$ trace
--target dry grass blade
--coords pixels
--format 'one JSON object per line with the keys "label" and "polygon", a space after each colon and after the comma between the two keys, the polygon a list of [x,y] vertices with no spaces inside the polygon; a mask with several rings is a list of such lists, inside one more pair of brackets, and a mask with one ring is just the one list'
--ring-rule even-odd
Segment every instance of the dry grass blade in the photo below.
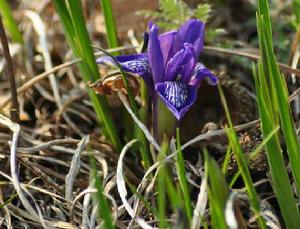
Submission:
{"label": "dry grass blade", "polygon": [[[97,189],[89,187],[88,188],[84,190],[75,197],[72,203],[70,210],[70,219],[72,222],[74,217],[76,204],[82,197],[84,197],[84,201],[85,203],[85,198],[88,194],[89,197],[91,193],[96,193],[97,191]],[[82,228],[89,228],[88,225],[88,214],[84,214],[84,210],[83,210],[82,223]],[[89,207],[89,203],[87,204],[84,203],[84,209],[86,204],[88,208]],[[85,212],[88,213],[88,210]]]}
{"label": "dry grass blade", "polygon": [[201,183],[200,190],[198,196],[196,205],[193,212],[192,226],[191,227],[192,229],[196,229],[201,227],[201,219],[203,218],[205,211],[207,203],[208,198],[207,191],[207,178],[205,177],[204,176]]}
{"label": "dry grass blade", "polygon": [[39,145],[31,147],[18,147],[17,150],[22,152],[31,153],[35,153],[39,151],[44,150],[56,145],[67,144],[78,144],[79,142],[79,140],[73,139],[56,139],[45,143],[43,143]]}
{"label": "dry grass blade", "polygon": [[[53,68],[50,53],[48,47],[48,45],[45,26],[41,18],[37,13],[33,11],[27,10],[26,12],[25,10],[25,15],[31,19],[34,28],[39,37],[39,41],[41,48],[41,52],[43,56],[45,64],[44,63],[46,71],[50,71]],[[49,76],[50,83],[54,96],[56,102],[59,107],[63,106],[62,105],[58,87],[55,77],[53,73],[52,72]]]}
{"label": "dry grass blade", "polygon": [[[79,172],[80,168],[81,161],[80,158],[80,154],[86,147],[89,141],[89,136],[85,136],[80,142],[78,145],[78,146],[72,159],[71,166],[69,172],[66,177],[65,186],[65,198],[70,201],[72,201],[73,197],[72,191],[73,189],[73,184],[75,179]],[[68,204],[69,209],[71,208],[71,204],[69,201]]]}
{"label": "dry grass blade", "polygon": [[[82,62],[83,61],[79,58],[76,59],[68,62],[66,62],[60,65],[58,65],[54,67],[48,71],[46,71],[32,78],[25,83],[17,89],[17,95],[19,95],[27,90],[33,86],[33,85],[49,76],[50,75],[62,69],[70,67],[74,65]],[[126,50],[131,49],[136,47],[132,46],[123,46],[125,47],[121,47],[110,49],[109,49],[106,51],[110,53],[112,52]],[[0,104],[0,108],[2,108],[8,105],[11,101],[11,97],[10,95]],[[99,56],[103,55],[103,52],[97,52],[96,51],[95,56]]]}
{"label": "dry grass blade", "polygon": [[144,133],[147,139],[154,147],[157,151],[160,151],[160,147],[145,125],[140,121],[134,113],[132,109],[130,107],[125,97],[122,93],[119,92],[118,95],[126,109],[133,119],[138,126]]}
{"label": "dry grass blade", "polygon": [[147,224],[144,220],[140,218],[135,216],[135,212],[129,203],[126,198],[127,194],[127,190],[126,188],[125,181],[123,173],[123,160],[127,151],[133,144],[137,142],[137,140],[135,139],[133,139],[125,145],[120,154],[120,155],[117,166],[117,174],[116,172],[117,180],[117,186],[118,192],[121,198],[123,204],[128,213],[131,217],[133,219],[137,222],[140,226],[141,227],[145,229],[152,229],[152,227]]}
{"label": "dry grass blade", "polygon": [[123,174],[123,160],[127,151],[133,144],[137,142],[136,138],[125,145],[120,155],[117,166],[117,170],[116,174],[117,178],[117,184],[118,192],[121,198],[123,204],[129,215],[133,218],[134,218],[134,212],[132,208],[128,202],[126,198],[127,194],[127,191]]}
{"label": "dry grass blade", "polygon": [[[181,150],[183,150],[189,146],[196,143],[197,142],[213,137],[219,136],[223,136],[226,135],[226,130],[224,129],[218,129],[220,130],[211,131],[207,133],[199,135],[182,145]],[[235,126],[234,129],[237,131],[241,131],[249,128],[256,125],[261,121],[259,120],[255,120],[248,123],[240,125]]]}
{"label": "dry grass blade", "polygon": [[234,203],[235,193],[233,192],[234,193],[230,193],[230,195],[227,201],[225,209],[225,219],[227,224],[230,229],[236,229],[240,228],[238,226],[237,218],[236,220],[234,209]]}
{"label": "dry grass blade", "polygon": [[280,219],[279,221],[278,217],[274,211],[274,210],[270,204],[267,200],[263,200],[261,204],[262,212],[262,214],[265,220],[266,220],[266,225],[267,223],[268,228],[273,229],[282,229],[280,222]]}
{"label": "dry grass blade", "polygon": [[[204,49],[206,51],[212,51],[217,52],[228,55],[234,55],[243,57],[256,61],[260,59],[261,57],[258,55],[241,51],[237,50],[228,49],[217,47],[209,46],[205,46]],[[278,65],[281,71],[287,74],[294,74],[298,76],[299,78],[300,74],[300,70],[298,69],[291,68],[291,67],[287,65],[282,63],[278,63]]]}
{"label": "dry grass blade", "polygon": [[0,114],[0,123],[3,125],[8,127],[13,133],[11,145],[10,156],[10,161],[11,171],[12,181],[15,189],[23,205],[30,214],[35,220],[39,220],[39,218],[40,218],[38,214],[31,205],[25,196],[21,188],[17,172],[16,152],[17,148],[18,140],[20,132],[20,126],[16,123],[12,122],[11,120]]}

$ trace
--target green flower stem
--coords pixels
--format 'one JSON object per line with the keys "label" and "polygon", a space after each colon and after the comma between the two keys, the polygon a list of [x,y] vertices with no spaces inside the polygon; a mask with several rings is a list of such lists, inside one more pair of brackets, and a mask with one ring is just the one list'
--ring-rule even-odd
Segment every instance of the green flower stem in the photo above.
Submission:
{"label": "green flower stem", "polygon": [[165,135],[170,139],[172,138],[171,137],[175,135],[175,130],[177,125],[177,121],[174,115],[169,110],[158,95],[154,95],[153,112],[153,116],[154,120],[153,121],[154,133],[155,137],[159,144],[162,142],[164,135]]}

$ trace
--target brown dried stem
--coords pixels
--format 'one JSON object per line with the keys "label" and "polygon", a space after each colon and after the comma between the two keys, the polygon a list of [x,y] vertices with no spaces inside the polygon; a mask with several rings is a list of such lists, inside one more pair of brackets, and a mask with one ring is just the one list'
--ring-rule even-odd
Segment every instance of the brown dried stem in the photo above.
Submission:
{"label": "brown dried stem", "polygon": [[15,80],[15,74],[14,72],[12,60],[10,55],[8,41],[4,28],[2,21],[1,14],[0,16],[0,38],[2,46],[3,53],[7,64],[7,70],[9,77],[10,86],[11,94],[12,101],[10,110],[11,118],[14,122],[19,122],[19,105],[17,96],[17,92]]}

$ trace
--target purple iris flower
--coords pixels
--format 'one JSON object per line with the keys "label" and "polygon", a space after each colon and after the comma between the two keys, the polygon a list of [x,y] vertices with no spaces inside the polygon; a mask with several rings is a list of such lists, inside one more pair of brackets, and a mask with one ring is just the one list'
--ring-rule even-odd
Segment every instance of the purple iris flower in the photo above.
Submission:
{"label": "purple iris flower", "polygon": [[[200,21],[195,19],[191,19],[181,26],[178,31],[171,31],[158,35],[158,26],[149,22],[149,40],[147,53],[132,55],[125,55],[115,57],[122,67],[124,71],[141,76],[145,81],[153,96],[157,93],[168,108],[179,121],[195,102],[197,97],[197,91],[203,79],[206,78],[211,85],[216,85],[217,81],[217,77],[212,73],[202,64],[197,62],[199,55],[203,48],[205,24]],[[111,57],[102,57],[96,60],[98,64],[113,64]]]}

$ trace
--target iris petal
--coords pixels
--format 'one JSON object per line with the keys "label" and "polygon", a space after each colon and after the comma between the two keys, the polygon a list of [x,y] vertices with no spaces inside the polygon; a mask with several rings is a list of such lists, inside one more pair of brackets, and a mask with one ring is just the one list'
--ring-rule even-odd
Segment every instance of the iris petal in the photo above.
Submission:
{"label": "iris petal", "polygon": [[198,63],[195,68],[193,75],[190,80],[188,84],[196,88],[198,88],[200,85],[202,80],[205,79],[206,79],[208,84],[212,85],[216,85],[218,81],[218,78],[209,70],[202,64],[200,63]]}
{"label": "iris petal", "polygon": [[203,49],[204,35],[205,24],[200,21],[195,19],[192,19],[188,21],[179,28],[178,33],[183,40],[181,41],[184,43],[189,43],[193,44],[196,55],[198,58],[198,56],[202,50]]}
{"label": "iris petal", "polygon": [[177,75],[182,63],[184,58],[184,54],[185,50],[183,49],[182,49],[180,51],[176,53],[174,57],[169,60],[166,66],[164,77],[164,81],[172,81],[176,80]]}
{"label": "iris petal", "polygon": [[[149,64],[148,59],[146,54],[138,54],[136,55],[127,55],[117,56],[116,59],[121,66],[123,71],[134,74],[143,78],[148,86],[152,88],[153,82],[152,84],[151,74],[151,70]],[[113,60],[110,56],[104,56],[97,59],[96,62],[99,64],[107,65],[112,66],[116,66],[115,62]]]}
{"label": "iris petal", "polygon": [[190,78],[196,64],[196,57],[192,45],[188,43],[185,43],[183,49],[176,53],[174,57],[170,59],[167,65],[165,70],[164,81],[172,81],[177,80],[182,81],[186,81]]}
{"label": "iris petal", "polygon": [[178,120],[180,120],[183,116],[193,104],[196,100],[196,92],[194,88],[189,86],[184,82],[171,81],[167,81],[162,83],[158,83],[154,86],[158,94],[166,105],[169,110],[173,113]]}
{"label": "iris petal", "polygon": [[[147,62],[148,64],[148,58],[147,54],[143,53],[142,54],[124,55],[116,56],[115,58],[121,65],[126,62],[132,61],[136,61]],[[113,59],[109,56],[103,56],[101,57],[96,59],[96,63],[99,64],[107,65],[112,66],[116,66],[116,65]]]}
{"label": "iris petal", "polygon": [[188,43],[185,43],[184,46],[186,51],[185,52],[185,56],[180,70],[179,73],[181,77],[179,80],[182,81],[188,81],[191,77],[196,65],[197,59],[192,45]]}
{"label": "iris petal", "polygon": [[149,27],[149,35],[148,54],[149,61],[152,71],[153,81],[156,83],[162,81],[163,77],[164,64],[163,59],[162,51],[160,45],[158,37],[158,27],[150,22]]}
{"label": "iris petal", "polygon": [[165,66],[170,57],[170,52],[172,49],[174,42],[173,42],[175,35],[176,37],[177,31],[171,31],[162,34],[158,36],[159,41],[163,57],[164,65]]}

